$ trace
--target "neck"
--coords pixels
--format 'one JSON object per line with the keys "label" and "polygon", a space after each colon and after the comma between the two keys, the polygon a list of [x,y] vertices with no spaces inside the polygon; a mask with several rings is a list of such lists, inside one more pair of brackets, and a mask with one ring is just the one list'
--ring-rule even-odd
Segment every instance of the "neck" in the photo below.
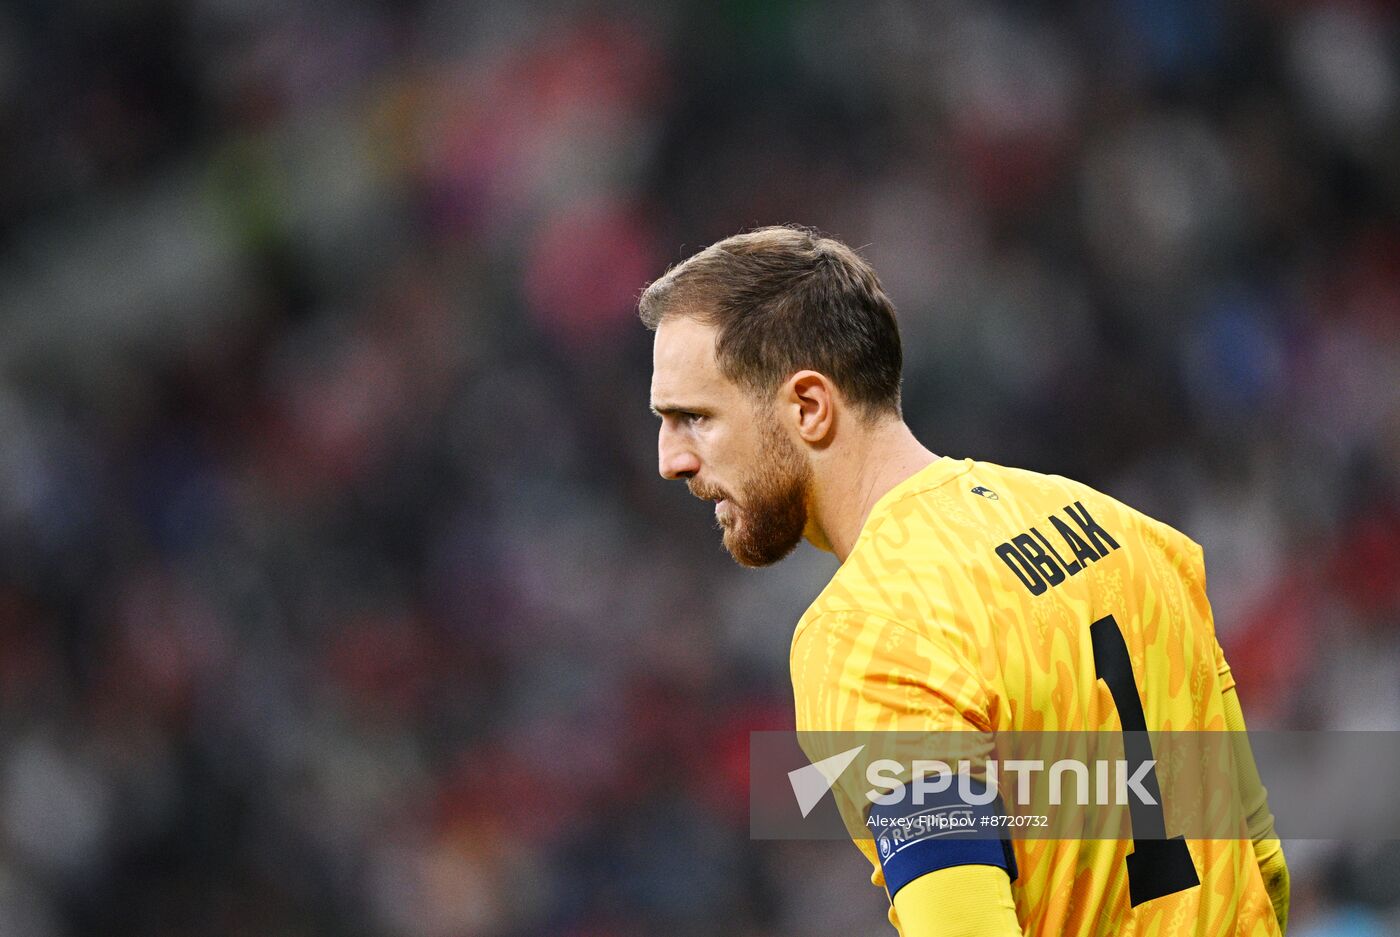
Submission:
{"label": "neck", "polygon": [[862,438],[836,452],[829,453],[824,465],[818,467],[809,512],[808,540],[818,548],[834,553],[840,562],[845,562],[874,506],[886,493],[937,459],[936,455],[920,443],[902,420],[893,420],[868,428],[862,428]]}

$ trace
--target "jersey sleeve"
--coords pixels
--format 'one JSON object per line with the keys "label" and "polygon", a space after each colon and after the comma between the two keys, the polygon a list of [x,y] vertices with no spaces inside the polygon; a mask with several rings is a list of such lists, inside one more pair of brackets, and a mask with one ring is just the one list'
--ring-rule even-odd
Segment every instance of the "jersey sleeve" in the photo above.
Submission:
{"label": "jersey sleeve", "polygon": [[928,872],[969,864],[998,866],[1014,879],[1015,863],[1006,844],[998,840],[939,837],[890,852],[879,849],[866,823],[871,813],[865,769],[875,758],[894,756],[903,766],[932,753],[908,747],[927,744],[932,734],[957,748],[957,755],[975,761],[991,751],[987,691],[960,648],[901,623],[855,611],[826,613],[805,624],[793,642],[792,670],[799,741],[813,763],[860,745],[865,747],[855,769],[847,769],[833,787],[838,808],[856,844],[873,864],[872,881],[893,899],[900,889]]}
{"label": "jersey sleeve", "polygon": [[923,876],[898,893],[892,919],[902,937],[1021,937],[1022,934],[1008,880],[999,870],[982,865],[966,865],[940,870]]}
{"label": "jersey sleeve", "polygon": [[798,732],[877,732],[990,731],[988,695],[963,649],[934,639],[911,626],[857,611],[826,612],[801,627],[792,644],[791,665]]}
{"label": "jersey sleeve", "polygon": [[1225,658],[1222,648],[1217,639],[1215,643],[1215,661],[1217,673],[1220,681],[1220,688],[1222,692],[1230,691],[1236,688],[1236,683],[1228,663]]}

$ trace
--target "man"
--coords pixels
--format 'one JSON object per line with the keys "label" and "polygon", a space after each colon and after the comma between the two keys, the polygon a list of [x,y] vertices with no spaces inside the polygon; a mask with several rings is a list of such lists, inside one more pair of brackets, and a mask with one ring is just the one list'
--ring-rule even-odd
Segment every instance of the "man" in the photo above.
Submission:
{"label": "man", "polygon": [[[840,559],[840,569],[797,625],[790,652],[798,731],[807,734],[835,731],[1120,731],[1133,727],[1244,730],[1233,681],[1214,636],[1200,549],[1185,536],[1075,481],[968,460],[937,457],[917,440],[900,417],[901,346],[893,308],[872,268],[845,245],[794,227],[770,227],[722,240],[676,266],[647,288],[640,301],[641,319],[655,334],[651,408],[660,417],[659,470],[667,479],[685,479],[694,496],[713,502],[725,546],[739,563],[756,568],[778,562],[804,538]],[[1018,840],[1006,850],[971,847],[935,837],[885,859],[870,839],[857,838],[891,900],[890,920],[904,937],[939,935],[1277,935],[1286,923],[1289,877],[1246,742],[1244,804],[1251,840]]]}

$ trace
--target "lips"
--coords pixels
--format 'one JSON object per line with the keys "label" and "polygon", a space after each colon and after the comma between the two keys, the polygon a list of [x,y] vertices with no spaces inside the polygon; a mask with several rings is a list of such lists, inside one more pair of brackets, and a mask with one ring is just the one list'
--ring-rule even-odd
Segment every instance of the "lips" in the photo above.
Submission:
{"label": "lips", "polygon": [[715,517],[717,522],[723,525],[732,520],[732,516],[731,512],[732,508],[730,502],[724,498],[718,498],[715,504]]}
{"label": "lips", "polygon": [[715,516],[717,520],[723,522],[724,518],[728,517],[733,509],[732,505],[728,498],[719,490],[691,487],[691,494],[701,500],[712,501],[715,505]]}

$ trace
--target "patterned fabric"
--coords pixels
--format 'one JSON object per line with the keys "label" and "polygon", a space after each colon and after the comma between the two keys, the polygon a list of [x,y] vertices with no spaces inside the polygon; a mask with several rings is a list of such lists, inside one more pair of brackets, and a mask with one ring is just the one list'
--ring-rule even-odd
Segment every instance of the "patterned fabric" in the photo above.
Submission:
{"label": "patterned fabric", "polygon": [[[927,731],[1121,731],[1124,723],[1106,682],[1098,679],[1090,625],[1111,615],[1119,626],[1148,730],[1226,730],[1220,694],[1234,682],[1216,640],[1200,547],[1181,533],[1075,481],[976,461],[941,458],[886,494],[873,509],[849,557],[797,625],[790,652],[797,725],[809,757],[825,757],[819,732]],[[1186,840],[1200,885],[1132,905],[1127,863],[1131,840],[1017,840],[1013,847],[1020,874],[1011,889],[1026,934],[1078,936],[1278,935],[1278,927],[1248,840],[1241,830],[1241,840]],[[861,785],[837,784],[836,799],[853,830],[863,825]],[[873,883],[885,887],[872,840],[858,835],[856,843],[873,863]]]}

